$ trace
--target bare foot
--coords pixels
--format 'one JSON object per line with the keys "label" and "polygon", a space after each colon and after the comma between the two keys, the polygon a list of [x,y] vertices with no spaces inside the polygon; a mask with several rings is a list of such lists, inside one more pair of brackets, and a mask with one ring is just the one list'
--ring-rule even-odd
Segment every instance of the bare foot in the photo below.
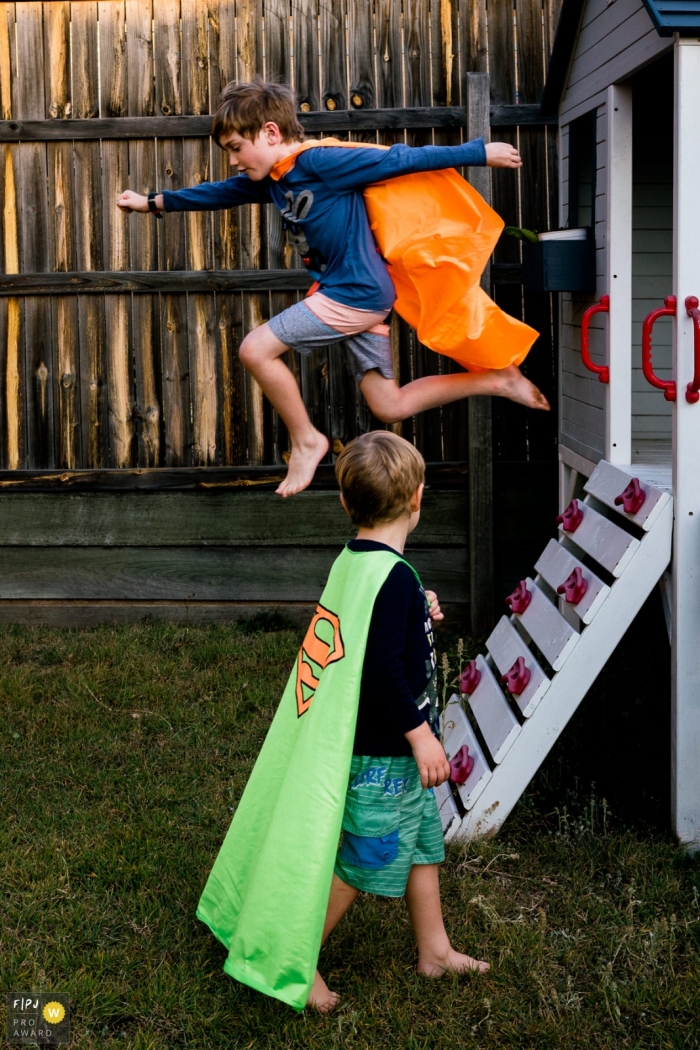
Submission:
{"label": "bare foot", "polygon": [[490,964],[484,961],[476,960],[464,954],[459,953],[450,948],[444,957],[419,959],[416,969],[420,973],[430,977],[440,977],[446,972],[457,974],[463,974],[467,972],[486,973],[490,968]]}
{"label": "bare foot", "polygon": [[339,994],[334,992],[330,991],[317,969],[312,988],[306,1006],[323,1014],[330,1013],[337,1005],[340,998]]}
{"label": "bare foot", "polygon": [[277,489],[276,493],[284,497],[298,493],[307,487],[313,479],[316,468],[328,449],[329,445],[328,439],[318,431],[314,430],[312,439],[307,443],[293,446],[288,466],[288,473],[284,480]]}
{"label": "bare foot", "polygon": [[550,410],[549,403],[541,391],[522,374],[517,366],[513,365],[496,373],[501,381],[502,389],[498,391],[499,395],[532,409]]}

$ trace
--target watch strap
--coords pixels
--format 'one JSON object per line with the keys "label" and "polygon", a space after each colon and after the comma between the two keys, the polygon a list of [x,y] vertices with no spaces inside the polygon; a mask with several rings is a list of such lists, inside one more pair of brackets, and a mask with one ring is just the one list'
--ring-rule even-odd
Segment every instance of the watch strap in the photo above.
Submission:
{"label": "watch strap", "polygon": [[149,210],[158,219],[162,218],[162,214],[161,210],[156,207],[155,202],[155,198],[157,194],[157,191],[150,191],[147,197]]}

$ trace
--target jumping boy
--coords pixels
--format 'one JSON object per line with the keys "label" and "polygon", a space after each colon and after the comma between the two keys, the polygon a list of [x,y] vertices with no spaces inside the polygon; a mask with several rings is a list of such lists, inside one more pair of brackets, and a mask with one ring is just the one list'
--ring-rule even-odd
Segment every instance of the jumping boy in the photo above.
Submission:
{"label": "jumping boy", "polygon": [[223,968],[230,976],[299,1010],[309,1005],[324,1013],[334,1009],[339,996],[328,988],[317,969],[320,946],[361,892],[406,899],[418,946],[417,971],[430,977],[488,970],[488,964],[453,950],[443,924],[437,867],[445,856],[441,820],[432,788],[447,780],[451,770],[437,733],[437,687],[432,622],[443,619],[436,594],[425,590],[403,555],[404,544],[420,518],[425,463],[413,445],[388,431],[373,431],[348,443],[335,464],[343,506],[359,531],[336,559],[262,748],[199,901],[197,915],[229,951]]}
{"label": "jumping boy", "polygon": [[311,424],[295,379],[280,357],[291,348],[303,355],[333,343],[346,343],[356,380],[374,416],[385,422],[396,422],[423,411],[475,394],[503,396],[531,408],[549,409],[547,399],[513,366],[497,370],[425,377],[399,387],[395,381],[388,327],[383,323],[396,298],[389,272],[375,245],[361,192],[369,185],[406,174],[464,165],[518,168],[523,164],[516,149],[505,143],[484,144],[481,138],[459,146],[427,146],[413,148],[398,144],[385,151],[369,148],[314,147],[296,155],[290,168],[286,161],[299,150],[304,138],[290,87],[258,80],[252,83],[231,83],[223,90],[211,132],[218,145],[228,152],[235,177],[176,191],[151,192],[148,196],[125,190],[116,202],[125,211],[151,212],[222,209],[248,203],[274,203],[282,213],[285,230],[317,284],[314,293],[248,334],[240,346],[240,358],[286,424],[292,445],[287,476],[276,491],[284,497],[299,492],[311,482],[317,465],[328,451],[328,439]]}

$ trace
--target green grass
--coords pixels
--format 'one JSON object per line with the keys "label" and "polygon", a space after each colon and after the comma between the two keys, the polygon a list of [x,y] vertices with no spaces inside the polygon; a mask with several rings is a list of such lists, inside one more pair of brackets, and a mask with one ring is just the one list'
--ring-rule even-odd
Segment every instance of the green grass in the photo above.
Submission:
{"label": "green grass", "polygon": [[73,1047],[81,1050],[193,1048],[333,1048],[408,1050],[437,1047],[579,1048],[682,1048],[700,1046],[700,865],[677,848],[665,831],[616,814],[614,798],[608,803],[561,774],[575,748],[575,723],[495,841],[451,849],[441,875],[447,924],[454,944],[493,963],[488,977],[429,981],[415,975],[413,938],[402,902],[362,898],[323,949],[321,968],[344,1002],[333,1017],[298,1014],[235,983],[222,973],[224,950],[195,918],[195,905],[280,695],[299,642],[295,630],[245,634],[238,628],[179,628],[145,625],[78,632],[14,627],[0,629],[0,782],[2,786],[0,968],[4,990],[67,992],[73,1003]]}

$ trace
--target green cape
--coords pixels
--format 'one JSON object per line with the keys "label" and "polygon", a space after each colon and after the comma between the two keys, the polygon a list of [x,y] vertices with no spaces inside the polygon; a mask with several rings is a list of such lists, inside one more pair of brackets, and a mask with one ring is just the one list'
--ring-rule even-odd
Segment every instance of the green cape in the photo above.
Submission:
{"label": "green cape", "polygon": [[402,558],[387,551],[360,553],[345,549],[335,562],[271,726],[203,892],[196,913],[229,951],[223,970],[232,977],[299,1010],[305,1007],[315,974],[339,838],[350,767],[366,642],[375,599],[393,566]]}

